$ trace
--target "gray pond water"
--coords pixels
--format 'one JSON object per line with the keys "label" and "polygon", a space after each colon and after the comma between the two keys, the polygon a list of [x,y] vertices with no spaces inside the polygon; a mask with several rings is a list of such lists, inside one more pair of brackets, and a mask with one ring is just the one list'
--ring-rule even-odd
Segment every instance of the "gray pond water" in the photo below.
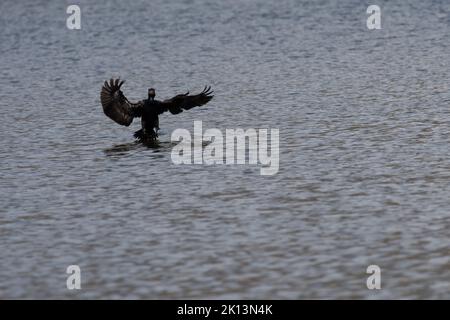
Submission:
{"label": "gray pond water", "polygon": [[[322,298],[450,298],[450,160],[449,1],[309,1],[227,1],[212,3],[205,0],[183,1],[5,1],[0,1],[0,114],[2,119],[0,153],[0,298],[146,298]],[[193,120],[203,120],[203,128],[278,128],[280,132],[280,169],[274,176],[261,176],[256,165],[174,165],[171,160],[171,133],[178,128],[193,129]],[[151,149],[133,142],[132,132],[140,128],[137,120],[129,129],[115,124],[103,114],[98,97],[102,82],[112,76],[128,80],[123,89],[130,101],[145,98],[148,87],[157,88],[157,97],[167,98],[187,90],[199,91],[208,83],[215,91],[215,97],[206,107],[160,118],[160,147]],[[66,6],[75,3],[81,7],[81,30],[66,29]],[[75,264],[81,267],[82,290],[66,289],[66,267]],[[370,31],[366,26],[368,4],[381,6],[382,29]],[[381,268],[381,290],[368,290],[366,268],[373,263]]]}

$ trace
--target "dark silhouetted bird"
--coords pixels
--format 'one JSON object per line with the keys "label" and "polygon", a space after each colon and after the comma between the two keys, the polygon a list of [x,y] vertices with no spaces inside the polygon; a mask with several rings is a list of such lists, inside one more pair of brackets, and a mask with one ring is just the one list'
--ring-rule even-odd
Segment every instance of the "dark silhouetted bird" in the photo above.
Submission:
{"label": "dark silhouetted bird", "polygon": [[100,93],[101,102],[104,113],[110,118],[120,125],[129,126],[135,117],[141,117],[141,121],[142,129],[135,132],[134,137],[144,142],[149,142],[153,141],[158,137],[159,123],[159,115],[167,111],[172,114],[176,114],[180,113],[184,110],[188,110],[194,107],[204,105],[210,101],[213,97],[211,87],[205,87],[201,93],[196,95],[189,95],[189,92],[177,95],[170,99],[162,101],[155,100],[155,89],[152,88],[148,89],[148,98],[133,104],[128,100],[120,89],[124,82],[119,79],[110,79],[110,81],[105,81]]}

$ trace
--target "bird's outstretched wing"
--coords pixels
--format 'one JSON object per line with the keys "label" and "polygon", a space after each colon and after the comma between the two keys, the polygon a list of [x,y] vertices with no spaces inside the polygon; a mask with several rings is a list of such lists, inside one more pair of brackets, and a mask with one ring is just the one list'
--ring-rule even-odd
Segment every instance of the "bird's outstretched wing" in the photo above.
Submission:
{"label": "bird's outstretched wing", "polygon": [[200,94],[194,95],[189,95],[189,92],[182,94],[176,96],[170,99],[161,102],[162,107],[160,113],[165,112],[163,111],[168,111],[173,114],[177,114],[182,112],[184,110],[188,110],[192,108],[197,106],[201,106],[209,102],[213,97],[211,87],[205,86],[204,90]]}
{"label": "bird's outstretched wing", "polygon": [[120,125],[129,126],[132,122],[134,117],[140,117],[142,113],[143,104],[142,100],[136,103],[129,102],[120,89],[125,81],[120,81],[120,79],[110,79],[110,81],[105,81],[105,82],[101,90],[100,98],[104,113],[110,118]]}

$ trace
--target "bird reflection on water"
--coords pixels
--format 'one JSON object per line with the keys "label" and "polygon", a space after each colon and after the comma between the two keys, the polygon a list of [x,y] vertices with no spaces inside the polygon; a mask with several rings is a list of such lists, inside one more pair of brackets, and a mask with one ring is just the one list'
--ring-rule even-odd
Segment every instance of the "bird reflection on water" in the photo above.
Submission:
{"label": "bird reflection on water", "polygon": [[116,144],[111,147],[107,148],[103,150],[106,156],[111,156],[113,157],[129,155],[133,151],[141,149],[151,149],[153,154],[156,153],[161,153],[161,157],[165,156],[170,154],[172,147],[176,145],[177,143],[169,141],[167,142],[162,142],[157,139],[152,140],[144,142],[136,140],[132,142],[120,144]]}
{"label": "bird reflection on water", "polygon": [[159,148],[163,147],[160,143],[159,141],[155,140],[156,141],[144,143],[137,141],[121,144],[116,144],[111,147],[107,148],[103,150],[106,155],[109,156],[113,156],[124,155],[129,154],[131,150],[132,151],[145,147],[151,149],[155,149],[156,152]]}

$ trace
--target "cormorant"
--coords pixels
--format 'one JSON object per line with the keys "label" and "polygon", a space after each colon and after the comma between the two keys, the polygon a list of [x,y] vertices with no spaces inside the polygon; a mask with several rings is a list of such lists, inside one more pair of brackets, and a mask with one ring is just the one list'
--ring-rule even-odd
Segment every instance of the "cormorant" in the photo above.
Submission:
{"label": "cormorant", "polygon": [[162,101],[155,100],[155,89],[152,88],[148,89],[148,98],[132,104],[124,95],[120,89],[124,82],[119,79],[110,79],[110,81],[105,81],[100,93],[101,102],[104,113],[110,118],[120,125],[129,126],[135,117],[141,117],[141,122],[142,128],[134,133],[134,137],[143,142],[149,142],[153,141],[158,137],[159,123],[159,115],[167,111],[172,114],[176,114],[180,113],[184,110],[188,110],[194,107],[203,105],[210,101],[213,97],[211,87],[205,86],[204,90],[199,94],[195,95],[189,95],[189,92],[177,95],[170,99]]}

